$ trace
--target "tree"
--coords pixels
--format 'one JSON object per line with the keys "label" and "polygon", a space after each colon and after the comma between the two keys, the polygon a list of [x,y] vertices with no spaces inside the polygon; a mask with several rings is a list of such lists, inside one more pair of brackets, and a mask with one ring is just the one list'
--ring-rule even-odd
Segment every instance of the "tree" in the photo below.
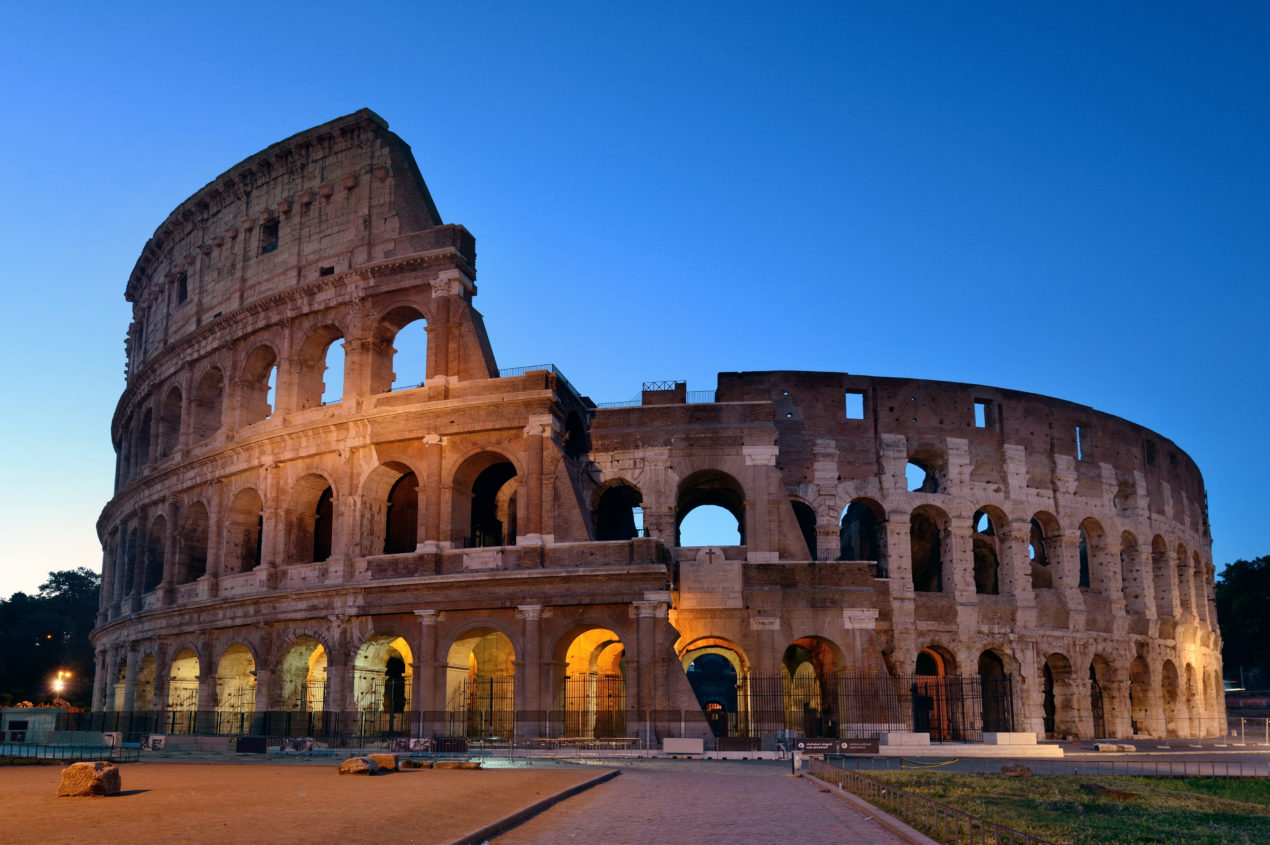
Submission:
{"label": "tree", "polygon": [[94,626],[100,590],[100,575],[87,568],[51,572],[35,597],[19,591],[0,603],[0,697],[12,701],[48,701],[51,697],[50,681],[59,669],[71,672],[71,680],[62,696],[73,703],[86,705],[90,700],[94,662],[89,635]]}
{"label": "tree", "polygon": [[1227,677],[1237,677],[1242,669],[1245,685],[1251,689],[1264,689],[1270,686],[1270,573],[1270,556],[1263,556],[1250,561],[1238,560],[1228,565],[1217,577],[1215,588],[1219,626],[1223,640],[1222,656]]}

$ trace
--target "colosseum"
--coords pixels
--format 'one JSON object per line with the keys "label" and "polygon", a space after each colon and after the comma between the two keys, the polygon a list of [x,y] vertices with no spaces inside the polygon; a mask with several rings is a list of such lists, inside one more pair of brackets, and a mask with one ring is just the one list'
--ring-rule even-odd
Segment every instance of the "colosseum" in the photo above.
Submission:
{"label": "colosseum", "polygon": [[[925,734],[935,741],[992,741],[1002,734],[1057,738],[1201,736],[1225,730],[1205,487],[1195,463],[1170,440],[1138,425],[1072,402],[982,385],[822,372],[720,372],[714,391],[688,391],[684,382],[648,382],[631,402],[594,403],[552,365],[500,369],[477,308],[475,238],[461,225],[443,222],[408,146],[366,109],[285,139],[232,167],[173,210],[144,248],[124,291],[131,305],[126,380],[110,429],[118,458],[114,494],[97,523],[105,555],[92,708],[162,733],[461,738],[474,742],[607,742],[620,746],[699,737],[706,749],[772,749],[792,735],[862,740]],[[705,541],[682,538],[684,525],[707,512],[724,515],[729,529]]]}

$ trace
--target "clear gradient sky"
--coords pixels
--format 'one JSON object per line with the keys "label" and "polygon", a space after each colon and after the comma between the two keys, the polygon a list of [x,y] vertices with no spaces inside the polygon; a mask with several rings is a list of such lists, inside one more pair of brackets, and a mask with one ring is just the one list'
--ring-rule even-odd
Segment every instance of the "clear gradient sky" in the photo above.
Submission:
{"label": "clear gradient sky", "polygon": [[1172,439],[1196,460],[1207,481],[1216,565],[1270,552],[1266,530],[1270,191],[1270,4],[1262,2],[919,2],[223,3],[11,4],[0,66],[4,328],[5,412],[0,418],[0,596],[36,589],[50,570],[101,563],[94,522],[111,493],[114,457],[108,423],[123,385],[124,285],[145,241],[178,203],[238,161],[289,135],[365,106],[377,110],[411,146],[442,215],[477,235],[481,309],[501,367],[552,361],[597,402],[633,397],[644,379],[687,379],[690,389],[713,389],[718,370],[805,369],[966,381],[1055,395],[1131,419]]}

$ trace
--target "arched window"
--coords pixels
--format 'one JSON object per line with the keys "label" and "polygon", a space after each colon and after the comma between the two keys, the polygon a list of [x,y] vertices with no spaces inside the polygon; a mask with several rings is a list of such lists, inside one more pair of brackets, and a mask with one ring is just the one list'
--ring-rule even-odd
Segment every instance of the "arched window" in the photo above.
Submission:
{"label": "arched window", "polygon": [[325,325],[311,332],[300,347],[297,364],[296,401],[299,410],[340,401],[343,395],[344,377],[344,350],[342,344],[343,332],[335,325]]}
{"label": "arched window", "polygon": [[990,513],[979,509],[972,518],[973,536],[973,572],[977,594],[999,595],[999,564],[997,531]]}
{"label": "arched window", "polygon": [[597,539],[602,541],[627,540],[640,536],[642,528],[642,497],[638,489],[624,481],[619,481],[604,489],[600,496],[594,511],[594,521]]}
{"label": "arched window", "polygon": [[250,571],[261,564],[262,548],[263,503],[256,490],[249,488],[240,491],[232,498],[228,513],[225,561],[225,573],[230,574]]}
{"label": "arched window", "polygon": [[913,587],[916,592],[939,592],[944,589],[943,556],[944,527],[947,518],[939,509],[924,507],[913,512],[910,518],[910,535]]}
{"label": "arched window", "polygon": [[1031,520],[1028,552],[1031,565],[1031,580],[1033,589],[1053,588],[1054,584],[1052,571],[1049,558],[1048,538],[1058,534],[1058,524],[1052,515],[1045,513],[1036,513]]}
{"label": "arched window", "polygon": [[315,509],[313,533],[313,551],[312,558],[313,562],[325,561],[330,557],[332,549],[333,519],[333,492],[331,487],[327,486],[318,497]]}
{"label": "arched window", "polygon": [[158,444],[159,457],[167,457],[179,446],[182,412],[182,395],[180,389],[174,386],[168,391],[162,406],[159,421]]}
{"label": "arched window", "polygon": [[884,535],[883,531],[884,513],[879,503],[871,499],[857,499],[848,504],[841,516],[839,560],[866,561],[877,561],[877,577],[882,578],[888,577],[886,557],[884,553]]}
{"label": "arched window", "polygon": [[745,545],[745,496],[742,487],[732,476],[718,470],[705,470],[690,474],[679,486],[676,511],[676,546],[733,545]]}
{"label": "arched window", "polygon": [[815,512],[809,504],[799,499],[791,499],[790,502],[809,554],[809,560],[816,560],[818,548]]}
{"label": "arched window", "polygon": [[150,592],[157,588],[162,580],[167,528],[165,516],[159,515],[151,524],[147,539],[147,544],[143,582],[143,592]]}
{"label": "arched window", "polygon": [[418,480],[414,472],[406,472],[394,483],[388,494],[385,528],[385,539],[383,552],[387,554],[414,552],[417,545],[418,504]]}
{"label": "arched window", "polygon": [[195,441],[200,442],[210,437],[222,427],[224,379],[219,368],[210,368],[200,379],[194,397],[192,427]]}
{"label": "arched window", "polygon": [[186,583],[194,581],[206,574],[209,528],[207,511],[202,503],[196,502],[187,507],[179,539],[177,583]]}
{"label": "arched window", "polygon": [[240,425],[245,426],[269,418],[273,412],[277,374],[277,356],[272,348],[263,345],[258,347],[248,356],[242,371],[242,393],[240,405]]}
{"label": "arched window", "polygon": [[427,366],[427,336],[422,312],[409,304],[390,309],[380,320],[374,331],[374,341],[370,369],[370,393],[378,393],[421,386],[426,382]]}

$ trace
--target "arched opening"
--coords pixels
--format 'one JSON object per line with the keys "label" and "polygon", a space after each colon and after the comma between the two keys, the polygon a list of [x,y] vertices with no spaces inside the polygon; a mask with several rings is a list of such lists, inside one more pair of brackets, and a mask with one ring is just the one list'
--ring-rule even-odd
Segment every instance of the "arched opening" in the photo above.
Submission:
{"label": "arched opening", "polygon": [[838,559],[846,561],[876,561],[878,565],[877,578],[887,577],[887,568],[885,559],[883,526],[886,516],[880,504],[870,499],[857,499],[849,503],[841,515],[839,536],[840,546]]}
{"label": "arched opening", "polygon": [[1157,615],[1161,620],[1175,618],[1176,581],[1170,558],[1165,542],[1161,536],[1157,534],[1152,538],[1152,572]]}
{"label": "arched opening", "polygon": [[1187,663],[1184,668],[1185,691],[1185,700],[1188,729],[1184,736],[1191,737],[1196,737],[1200,735],[1200,703],[1195,670],[1193,664]]}
{"label": "arched opening", "polygon": [[151,459],[152,420],[153,416],[151,411],[148,407],[143,415],[130,451],[130,465],[128,471],[128,476],[135,476]]}
{"label": "arched opening", "polygon": [[271,417],[274,407],[274,397],[277,375],[277,355],[271,347],[262,345],[254,349],[247,358],[242,369],[240,412],[240,425],[245,426]]}
{"label": "arched opening", "polygon": [[209,438],[221,428],[222,422],[224,379],[220,369],[213,367],[204,373],[196,387],[193,405],[192,434],[196,442],[201,442]]}
{"label": "arched opening", "polygon": [[178,539],[178,552],[176,572],[176,580],[178,584],[193,582],[206,574],[208,547],[209,525],[207,510],[201,502],[194,502],[187,508]]}
{"label": "arched opening", "polygon": [[158,437],[158,452],[160,459],[172,454],[179,445],[182,414],[182,394],[179,388],[173,386],[167,393],[160,411]]}
{"label": "arched opening", "polygon": [[808,560],[816,560],[818,556],[818,548],[816,526],[816,516],[812,507],[807,503],[798,499],[790,499],[791,505],[809,554]]}
{"label": "arched opening", "polygon": [[134,711],[143,712],[150,712],[156,710],[155,689],[155,684],[157,676],[157,660],[153,654],[147,654],[141,659],[135,681]]}
{"label": "arched opening", "polygon": [[1000,593],[999,584],[998,524],[1005,524],[1005,520],[998,516],[994,521],[994,515],[986,510],[977,510],[972,518],[973,575],[977,594],[996,595]]}
{"label": "arched opening", "polygon": [[1052,515],[1042,512],[1034,515],[1031,520],[1028,550],[1032,589],[1048,589],[1054,586],[1053,572],[1050,563],[1049,537],[1058,536],[1058,524]]}
{"label": "arched opening", "polygon": [[1150,671],[1147,662],[1139,655],[1130,664],[1130,683],[1129,692],[1132,733],[1136,736],[1152,736],[1157,732],[1153,729],[1150,711],[1151,685]]}
{"label": "arched opening", "polygon": [[250,727],[249,715],[255,710],[255,694],[256,690],[255,661],[251,652],[244,644],[233,644],[223,652],[217,665],[216,678],[216,693],[217,733],[245,733]]}
{"label": "arched opening", "polygon": [[296,400],[299,410],[340,401],[343,395],[344,379],[344,349],[341,342],[344,336],[342,330],[334,325],[326,325],[313,330],[301,345],[296,363]]}
{"label": "arched opening", "polygon": [[566,417],[563,435],[563,448],[567,457],[578,458],[587,455],[591,448],[590,439],[581,415],[575,411],[571,411]]}
{"label": "arched opening", "polygon": [[1103,687],[1105,682],[1109,680],[1108,674],[1109,670],[1104,660],[1096,659],[1090,665],[1088,670],[1089,684],[1089,702],[1094,738],[1104,738],[1108,736],[1106,712],[1106,704]]}
{"label": "arched opening", "polygon": [[456,473],[453,489],[453,527],[458,539],[469,548],[490,547],[515,545],[517,534],[517,492],[519,481],[514,465],[501,455],[489,451],[470,457]]}
{"label": "arched opening", "polygon": [[986,650],[980,654],[978,662],[978,673],[981,689],[981,711],[982,729],[986,732],[1007,732],[1012,730],[1013,721],[1011,709],[1012,705],[1009,686],[1009,680],[1004,661],[1000,655],[991,650]]}
{"label": "arched opening", "polygon": [[115,678],[113,686],[113,712],[124,712],[126,696],[127,656],[123,654],[119,660],[116,670]]}
{"label": "arched opening", "polygon": [[741,485],[729,474],[714,470],[705,470],[691,474],[680,483],[677,494],[676,515],[676,545],[680,547],[745,545],[745,496]]}
{"label": "arched opening", "polygon": [[1131,615],[1137,615],[1145,611],[1144,586],[1141,559],[1135,535],[1125,530],[1121,536],[1119,555],[1122,588],[1127,608]]}
{"label": "arched opening", "polygon": [[[283,711],[319,714],[323,711],[326,699],[327,655],[325,648],[314,638],[306,635],[297,638],[282,660],[280,668],[280,706]],[[306,720],[303,727],[297,725],[291,730],[311,734],[321,729],[315,722],[315,716]]]}
{"label": "arched opening", "polygon": [[371,365],[371,393],[379,393],[422,386],[427,382],[427,334],[422,312],[412,306],[395,307],[382,317],[374,332],[374,341]]}
{"label": "arched opening", "polygon": [[162,580],[167,531],[167,522],[165,516],[159,515],[152,522],[147,537],[143,581],[143,592],[151,592],[159,586]]}
{"label": "arched opening", "polygon": [[629,540],[641,536],[643,528],[642,495],[638,489],[623,479],[609,485],[601,492],[593,513],[593,517],[597,539],[601,541]]}
{"label": "arched opening", "polygon": [[789,644],[782,657],[786,728],[799,731],[807,737],[838,737],[838,715],[836,711],[837,680],[834,674],[842,664],[841,654],[833,644],[819,637],[803,637]]}
{"label": "arched opening", "polygon": [[1193,614],[1195,610],[1193,592],[1193,578],[1190,568],[1190,559],[1185,544],[1179,544],[1174,555],[1179,588],[1179,598],[1180,608],[1183,614]]}
{"label": "arched opening", "polygon": [[186,648],[177,653],[171,664],[169,675],[167,709],[170,715],[169,733],[187,733],[193,730],[194,716],[198,709],[199,659],[192,649]]}
{"label": "arched opening", "polygon": [[333,490],[328,479],[318,474],[308,474],[292,484],[288,502],[290,506],[288,510],[286,561],[295,564],[326,561],[332,553],[333,520]]}
{"label": "arched opening", "polygon": [[400,476],[389,490],[385,518],[385,536],[383,552],[388,554],[415,552],[417,545],[418,507],[418,479],[414,472],[410,471]]}
{"label": "arched opening", "polygon": [[606,628],[594,628],[582,632],[571,640],[565,654],[565,673],[562,692],[563,710],[562,736],[588,738],[620,737],[626,735],[625,648],[617,634]]}
{"label": "arched opening", "polygon": [[514,732],[514,667],[515,653],[510,639],[502,633],[485,627],[466,633],[452,644],[447,657],[446,694],[448,733],[453,736],[480,738],[511,737]]}
{"label": "arched opening", "polygon": [[[354,705],[362,718],[364,731],[393,731],[407,727],[400,714],[409,712],[412,694],[413,671],[411,651],[405,639],[391,634],[379,634],[366,641],[358,650],[354,663]],[[395,717],[385,720],[379,718],[384,715]]]}
{"label": "arched opening", "polygon": [[929,445],[916,448],[909,457],[905,470],[906,489],[910,492],[928,493],[932,494],[942,492],[944,485],[942,481],[946,473],[946,460],[943,454],[938,448]]}
{"label": "arched opening", "polygon": [[1079,702],[1073,700],[1073,680],[1075,676],[1071,662],[1062,654],[1055,653],[1047,656],[1043,667],[1045,687],[1044,700],[1046,733],[1054,738],[1077,737],[1080,733],[1076,719]]}
{"label": "arched opening", "polygon": [[910,515],[910,537],[913,587],[916,592],[940,592],[944,589],[945,581],[943,569],[945,529],[948,517],[938,509],[922,505]]}
{"label": "arched opening", "polygon": [[255,489],[247,488],[236,493],[231,501],[227,516],[227,529],[224,567],[226,575],[247,572],[260,565],[262,553],[263,501]]}
{"label": "arched opening", "polygon": [[1175,666],[1171,660],[1165,660],[1162,667],[1161,678],[1161,688],[1164,708],[1165,722],[1165,737],[1180,737],[1179,706],[1179,677]]}
{"label": "arched opening", "polygon": [[958,729],[961,720],[953,708],[962,702],[950,698],[947,677],[957,674],[955,660],[951,654],[941,647],[931,646],[922,649],[917,656],[914,667],[914,680],[912,690],[912,700],[914,731],[919,732],[929,732],[932,740],[945,741],[961,739]]}

